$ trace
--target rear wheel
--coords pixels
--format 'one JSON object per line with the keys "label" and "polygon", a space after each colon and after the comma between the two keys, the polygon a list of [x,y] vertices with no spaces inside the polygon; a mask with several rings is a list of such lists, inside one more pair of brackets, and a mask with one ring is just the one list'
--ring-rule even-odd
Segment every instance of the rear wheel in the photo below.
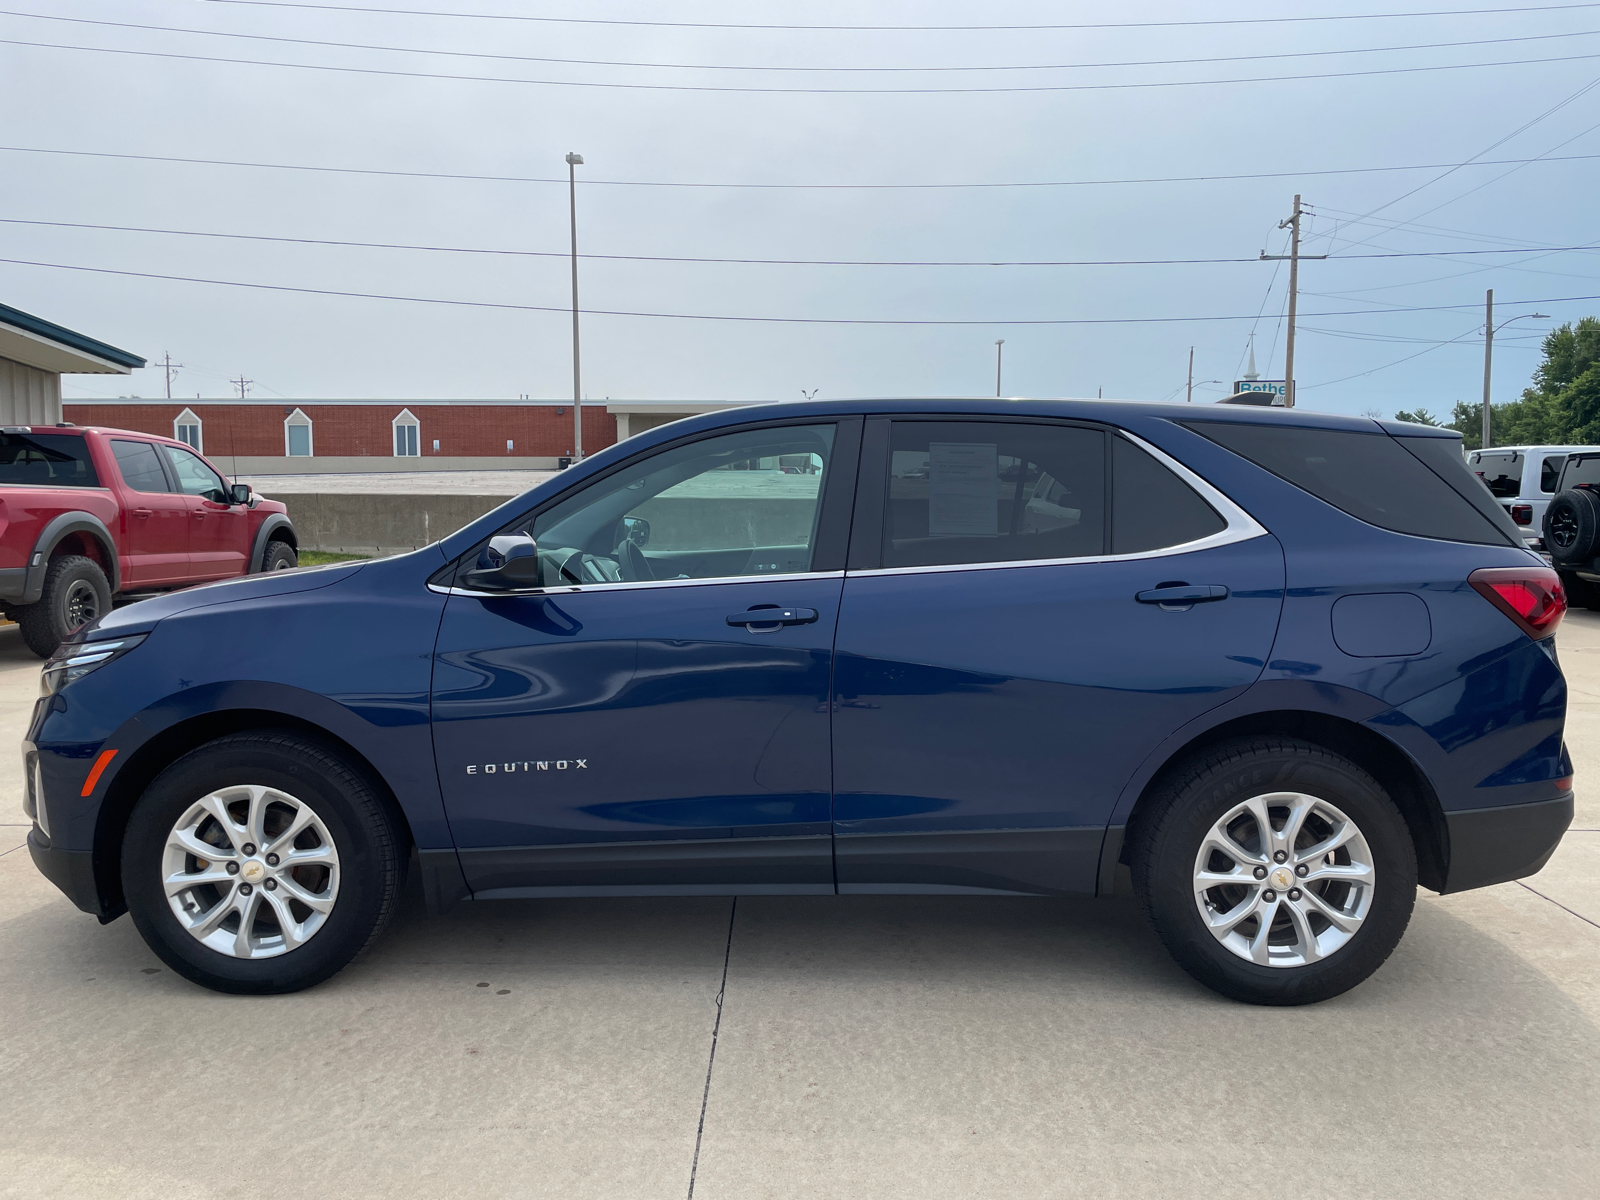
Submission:
{"label": "rear wheel", "polygon": [[1406,822],[1382,788],[1361,767],[1319,746],[1285,738],[1250,738],[1219,746],[1168,782],[1139,826],[1133,861],[1134,881],[1158,934],[1179,963],[1199,981],[1231,998],[1257,1004],[1290,1005],[1315,1002],[1340,994],[1366,979],[1387,959],[1408,925],[1416,890],[1416,857]]}
{"label": "rear wheel", "polygon": [[260,994],[298,991],[328,979],[369,945],[389,919],[398,895],[402,863],[398,831],[386,806],[361,775],[328,749],[290,734],[248,733],[222,738],[192,751],[161,773],[141,797],[130,819],[122,854],[123,891],[135,923],[152,950],[177,972],[199,984],[222,992]]}
{"label": "rear wheel", "polygon": [[51,560],[39,602],[14,609],[14,616],[20,627],[24,643],[39,657],[48,658],[73,631],[104,616],[111,608],[111,587],[102,569],[91,559],[78,555],[68,555]]}

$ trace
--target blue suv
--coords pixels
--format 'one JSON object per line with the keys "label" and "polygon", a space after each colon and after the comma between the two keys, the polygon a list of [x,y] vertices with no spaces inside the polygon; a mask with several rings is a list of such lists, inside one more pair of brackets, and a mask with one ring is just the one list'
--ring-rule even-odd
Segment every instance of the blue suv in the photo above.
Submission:
{"label": "blue suv", "polygon": [[1138,895],[1165,945],[1192,975],[1230,998],[1293,1005],[1340,994],[1379,968],[1407,927],[1417,885],[1452,893],[1537,872],[1570,824],[1572,766],[1563,742],[1566,691],[1552,636],[1566,607],[1560,582],[1463,462],[1458,435],[1436,429],[1292,411],[1068,401],[896,400],[768,406],[679,421],[609,448],[428,548],[392,558],[201,586],[110,612],[49,660],[25,746],[33,860],[82,909],[108,922],[127,910],[156,954],[189,979],[224,992],[285,993],[326,980],[380,934],[410,871],[434,913],[462,900],[572,896],[924,894]]}

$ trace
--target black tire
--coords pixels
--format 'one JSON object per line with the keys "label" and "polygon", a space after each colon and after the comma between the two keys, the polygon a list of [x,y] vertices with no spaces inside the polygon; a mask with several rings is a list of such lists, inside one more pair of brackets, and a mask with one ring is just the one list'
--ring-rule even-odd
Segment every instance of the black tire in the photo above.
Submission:
{"label": "black tire", "polygon": [[16,608],[14,614],[26,646],[41,658],[48,658],[72,632],[109,612],[112,606],[110,584],[101,568],[88,557],[72,555],[57,558],[49,562],[40,601]]}
{"label": "black tire", "polygon": [[[1407,927],[1415,899],[1417,870],[1414,846],[1405,820],[1379,784],[1360,767],[1322,747],[1290,738],[1255,737],[1219,744],[1165,782],[1135,826],[1132,865],[1135,887],[1159,936],[1179,964],[1199,981],[1230,999],[1265,1005],[1294,1005],[1317,1002],[1341,994],[1365,980],[1387,959]],[[1211,932],[1197,902],[1195,873],[1201,848],[1215,824],[1247,799],[1275,792],[1298,792],[1335,807],[1357,827],[1371,858],[1374,880],[1365,917],[1346,942],[1318,960],[1296,965],[1262,965],[1236,953]],[[1268,922],[1268,941],[1296,937],[1286,894],[1272,909],[1282,914]],[[1273,877],[1269,874],[1254,895],[1265,900]],[[1260,920],[1251,916],[1240,928],[1260,931]]]}
{"label": "black tire", "polygon": [[298,565],[297,549],[281,541],[272,541],[267,544],[261,568],[263,573],[296,568]]}
{"label": "black tire", "polygon": [[1559,566],[1575,566],[1592,561],[1600,552],[1600,498],[1587,489],[1570,489],[1555,495],[1546,511],[1540,528],[1546,550]]}
{"label": "black tire", "polygon": [[[195,749],[164,770],[148,787],[131,814],[123,845],[121,871],[124,894],[134,922],[150,948],[177,973],[207,988],[234,994],[274,994],[298,991],[322,982],[338,972],[374,941],[392,915],[402,884],[404,853],[395,817],[367,779],[330,749],[287,732],[260,731],[227,736]],[[304,867],[296,878],[310,891],[332,891],[331,909],[301,944],[266,957],[237,957],[206,945],[181,925],[162,887],[169,834],[199,800],[226,788],[258,784],[288,795],[310,810],[330,836],[337,855],[337,873],[320,884],[307,881]],[[233,881],[264,868],[264,847],[244,856],[242,844],[217,856],[244,864],[225,884],[231,893],[249,891]],[[281,928],[274,917],[257,917],[250,928],[256,933]],[[222,933],[233,938],[240,922],[236,912],[222,923]],[[263,914],[271,910],[264,890],[254,899]],[[214,845],[227,845],[226,834],[213,827]],[[190,857],[183,870],[209,869]],[[275,891],[278,902],[289,904],[293,896]],[[217,904],[229,899],[214,887]],[[291,845],[302,848],[304,834]]]}
{"label": "black tire", "polygon": [[1591,610],[1600,610],[1600,586],[1581,578],[1571,571],[1559,571],[1559,575],[1571,607],[1579,607]]}

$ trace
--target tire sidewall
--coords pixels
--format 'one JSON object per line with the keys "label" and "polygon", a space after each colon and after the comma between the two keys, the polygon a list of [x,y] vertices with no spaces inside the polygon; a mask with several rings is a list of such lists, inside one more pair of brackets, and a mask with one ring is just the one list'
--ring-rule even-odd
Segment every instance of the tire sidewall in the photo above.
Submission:
{"label": "tire sidewall", "polygon": [[[269,542],[265,552],[262,567],[262,573],[268,573],[282,569],[292,569],[298,565],[298,557],[294,549],[279,541]],[[276,565],[279,558],[286,556],[289,560],[286,566],[280,567]]]}
{"label": "tire sidewall", "polygon": [[[359,953],[387,914],[392,894],[386,894],[386,879],[394,874],[395,863],[383,861],[385,846],[393,855],[394,837],[382,838],[371,826],[372,805],[363,805],[340,786],[352,780],[313,748],[283,739],[243,738],[222,740],[197,749],[168,767],[149,785],[130,818],[122,853],[122,883],[130,914],[147,943],[171,968],[198,983],[225,992],[260,994],[300,990],[329,978]],[[280,789],[310,806],[329,831],[339,857],[339,884],[335,906],[322,926],[303,946],[270,958],[243,961],[209,949],[188,933],[173,914],[162,886],[162,863],[168,832],[193,803],[220,788],[254,783]]]}
{"label": "tire sidewall", "polygon": [[[1330,998],[1363,981],[1387,959],[1406,928],[1414,905],[1417,869],[1413,843],[1403,817],[1372,778],[1349,762],[1313,747],[1287,746],[1257,751],[1206,770],[1171,797],[1166,819],[1158,822],[1138,881],[1155,928],[1181,965],[1207,985],[1232,998],[1263,1004],[1304,1004]],[[1193,896],[1193,868],[1203,838],[1225,813],[1252,796],[1291,790],[1322,799],[1344,812],[1358,826],[1372,852],[1375,869],[1374,893],[1368,916],[1351,940],[1325,960],[1297,967],[1268,967],[1242,959],[1218,941],[1205,925]]]}

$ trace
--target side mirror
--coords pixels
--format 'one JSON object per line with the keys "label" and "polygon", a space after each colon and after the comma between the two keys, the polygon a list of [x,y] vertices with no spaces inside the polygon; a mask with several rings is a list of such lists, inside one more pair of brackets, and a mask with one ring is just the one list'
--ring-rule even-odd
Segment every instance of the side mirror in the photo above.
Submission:
{"label": "side mirror", "polygon": [[635,517],[623,517],[622,522],[626,540],[641,547],[649,543],[651,535],[651,526],[648,520]]}
{"label": "side mirror", "polygon": [[253,494],[249,484],[234,483],[229,487],[229,503],[233,505],[246,505],[250,503]]}
{"label": "side mirror", "polygon": [[536,541],[526,534],[494,536],[479,554],[477,567],[462,574],[461,581],[466,588],[487,591],[511,591],[524,590],[540,586],[541,574]]}

